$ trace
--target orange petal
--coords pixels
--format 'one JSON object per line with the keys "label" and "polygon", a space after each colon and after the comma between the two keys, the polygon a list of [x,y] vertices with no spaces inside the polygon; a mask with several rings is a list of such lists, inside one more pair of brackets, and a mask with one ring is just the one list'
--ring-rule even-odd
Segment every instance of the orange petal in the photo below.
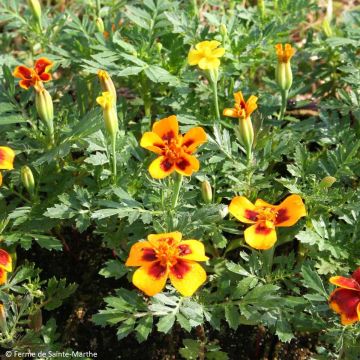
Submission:
{"label": "orange petal", "polygon": [[268,203],[261,199],[257,199],[255,203],[255,206],[258,207],[267,207],[276,209],[276,205],[271,205],[273,204]]}
{"label": "orange petal", "polygon": [[176,232],[157,234],[149,234],[147,238],[150,243],[155,247],[157,247],[162,243],[165,241],[170,245],[175,245],[179,243],[181,241],[182,237],[182,233],[177,231],[174,231]]}
{"label": "orange petal", "polygon": [[203,243],[197,240],[184,240],[186,241],[181,241],[179,245],[177,246],[179,250],[179,258],[188,260],[201,261],[206,261],[209,259],[205,254],[205,249]]}
{"label": "orange petal", "polygon": [[0,249],[0,268],[1,268],[7,272],[11,272],[12,270],[12,259],[8,252],[2,249]]}
{"label": "orange petal", "polygon": [[346,289],[350,289],[356,291],[360,291],[360,284],[354,279],[341,276],[334,276],[329,279],[329,282],[339,287]]}
{"label": "orange petal", "polygon": [[143,135],[140,142],[140,146],[146,149],[156,153],[160,155],[163,153],[164,144],[163,140],[159,137],[159,135],[154,132],[147,132],[143,134]]}
{"label": "orange petal", "polygon": [[192,153],[196,148],[207,141],[207,136],[203,128],[199,127],[196,127],[191,129],[187,132],[183,138],[182,145],[182,146],[187,148],[185,151],[188,153]]}
{"label": "orange petal", "polygon": [[0,188],[3,182],[3,178],[1,172],[0,173]]}
{"label": "orange petal", "polygon": [[39,75],[40,75],[49,71],[53,65],[53,62],[50,60],[44,57],[43,57],[36,60],[34,68],[36,73]]}
{"label": "orange petal", "polygon": [[153,262],[146,266],[141,267],[135,271],[132,280],[133,284],[147,295],[149,296],[153,296],[161,291],[164,287],[166,283],[168,276],[168,271],[166,267],[161,265],[160,262]]}
{"label": "orange petal", "polygon": [[256,96],[252,95],[251,95],[249,99],[247,100],[246,105],[246,115],[249,116],[258,108],[257,103],[256,103],[258,98]]}
{"label": "orange petal", "polygon": [[146,241],[142,241],[144,242],[139,242],[134,244],[131,248],[129,256],[125,264],[127,266],[140,266],[147,265],[150,263],[148,262],[153,262],[157,260],[156,252],[155,251],[151,243],[150,243]]}
{"label": "orange petal", "polygon": [[195,156],[186,154],[183,154],[181,158],[177,159],[175,166],[176,171],[181,174],[187,176],[191,176],[193,172],[195,172],[199,170],[200,165],[198,160]]}
{"label": "orange petal", "polygon": [[183,296],[191,296],[206,280],[206,273],[202,266],[195,262],[191,261],[181,260],[179,259],[175,265],[170,268],[169,276],[172,284]]}
{"label": "orange petal", "polygon": [[276,226],[285,227],[291,226],[298,222],[299,218],[306,216],[306,211],[304,203],[299,195],[290,195],[280,204],[276,208],[278,213],[277,215],[275,224]]}
{"label": "orange petal", "polygon": [[7,272],[1,268],[0,269],[0,285],[2,285],[6,283],[7,281]]}
{"label": "orange petal", "polygon": [[0,169],[9,170],[13,169],[13,164],[15,156],[15,152],[10,148],[5,146],[0,146]]}
{"label": "orange petal", "polygon": [[234,93],[234,95],[235,103],[241,105],[241,104],[245,105],[245,103],[243,95],[241,91]]}
{"label": "orange petal", "polygon": [[13,72],[13,76],[17,78],[24,79],[31,79],[33,76],[33,70],[25,66],[21,65],[16,67]]}
{"label": "orange petal", "polygon": [[164,156],[160,156],[152,162],[149,167],[149,171],[151,176],[156,179],[162,179],[166,177],[172,173],[175,169],[175,164],[168,159],[168,158]]}
{"label": "orange petal", "polygon": [[344,325],[348,325],[360,320],[359,319],[358,312],[360,301],[360,296],[359,292],[347,289],[339,288],[341,289],[337,289],[330,294],[329,303],[330,308],[336,312],[336,313],[341,314],[341,323]]}
{"label": "orange petal", "polygon": [[239,116],[239,114],[237,110],[232,108],[225,108],[223,111],[223,115],[226,116],[236,118],[240,117]]}
{"label": "orange petal", "polygon": [[275,228],[268,227],[265,222],[260,222],[251,226],[244,231],[244,238],[246,243],[252,247],[259,250],[266,250],[272,248],[275,243],[277,239]]}
{"label": "orange petal", "polygon": [[256,206],[253,204],[246,198],[242,196],[238,196],[234,198],[233,198],[229,206],[229,211],[235,218],[244,223],[252,224],[256,222],[258,213],[256,210]]}
{"label": "orange petal", "polygon": [[152,131],[157,134],[160,138],[166,141],[177,138],[179,132],[179,128],[177,119],[175,115],[173,115],[168,117],[161,120],[155,122],[153,125]]}

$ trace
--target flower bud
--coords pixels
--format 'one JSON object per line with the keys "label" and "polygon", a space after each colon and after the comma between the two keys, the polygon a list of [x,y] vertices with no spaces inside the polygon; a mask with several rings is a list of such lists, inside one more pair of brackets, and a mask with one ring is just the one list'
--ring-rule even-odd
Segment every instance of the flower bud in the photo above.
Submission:
{"label": "flower bud", "polygon": [[247,117],[242,119],[240,117],[239,122],[239,127],[235,130],[238,137],[241,143],[245,148],[247,154],[250,155],[252,151],[252,147],[254,142],[254,131],[252,123],[250,116]]}
{"label": "flower bud", "polygon": [[290,44],[285,44],[284,49],[282,44],[277,44],[276,49],[278,60],[277,67],[276,65],[275,75],[276,81],[278,85],[282,91],[288,91],[291,87],[293,78],[290,61],[295,52],[295,51]]}
{"label": "flower bud", "polygon": [[265,14],[265,1],[263,0],[258,0],[257,5],[258,5],[258,9],[261,17],[263,18]]}
{"label": "flower bud", "polygon": [[0,304],[0,331],[1,333],[5,333],[7,331],[7,327],[6,314],[5,309],[3,304]]}
{"label": "flower bud", "polygon": [[110,92],[113,98],[114,105],[116,105],[117,97],[116,90],[113,82],[107,71],[103,70],[98,70],[98,75],[100,83],[101,88],[103,92]]}
{"label": "flower bud", "polygon": [[118,129],[118,121],[116,109],[114,105],[114,98],[111,92],[104,92],[103,91],[102,96],[96,98],[97,103],[102,107],[103,111],[103,115],[106,129],[113,140],[114,138],[115,140]]}
{"label": "flower bud", "polygon": [[220,26],[219,31],[222,37],[224,38],[226,37],[228,33],[226,25],[223,22]]}
{"label": "flower bud", "polygon": [[53,102],[51,96],[48,91],[44,88],[40,88],[36,90],[35,101],[37,111],[40,118],[47,127],[49,135],[51,142],[53,142],[54,136],[54,131],[53,120],[54,116],[53,107]]}
{"label": "flower bud", "polygon": [[105,29],[103,21],[101,17],[97,17],[95,23],[96,21],[96,25],[98,32],[103,33],[104,33]]}
{"label": "flower bud", "polygon": [[28,4],[34,17],[39,25],[41,26],[41,6],[39,0],[28,0]]}
{"label": "flower bud", "polygon": [[21,168],[21,179],[24,186],[30,194],[33,194],[35,187],[35,183],[33,174],[31,170],[28,166],[27,167],[26,165]]}
{"label": "flower bud", "polygon": [[161,52],[163,46],[162,43],[158,42],[156,44],[156,49],[158,53],[162,53]]}
{"label": "flower bud", "polygon": [[333,34],[331,26],[328,20],[326,19],[325,18],[322,24],[322,29],[324,33],[328,38],[332,36]]}
{"label": "flower bud", "polygon": [[319,185],[320,185],[320,188],[329,188],[338,180],[334,177],[330,176],[325,176],[321,181]]}
{"label": "flower bud", "polygon": [[212,189],[210,183],[206,180],[201,183],[201,189],[202,197],[204,201],[206,204],[210,204],[212,201],[213,196],[212,191]]}

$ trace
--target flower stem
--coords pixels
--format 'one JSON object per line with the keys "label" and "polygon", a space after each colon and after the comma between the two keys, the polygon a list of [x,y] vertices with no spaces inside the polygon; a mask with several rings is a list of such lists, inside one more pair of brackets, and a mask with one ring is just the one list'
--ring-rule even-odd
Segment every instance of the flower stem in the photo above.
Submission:
{"label": "flower stem", "polygon": [[267,274],[271,274],[273,265],[273,261],[275,249],[275,246],[273,246],[273,247],[268,250],[267,250],[263,252],[264,258],[264,263]]}
{"label": "flower stem", "polygon": [[220,116],[218,100],[217,82],[212,80],[211,83],[212,83],[212,87],[214,96],[214,100],[215,108],[216,117],[218,121],[220,120]]}
{"label": "flower stem", "polygon": [[117,169],[116,152],[116,136],[113,136],[111,140],[112,154],[112,167],[113,179],[113,183],[116,184],[117,173]]}
{"label": "flower stem", "polygon": [[176,174],[176,178],[175,180],[173,193],[172,202],[172,210],[174,210],[176,208],[178,201],[180,191],[182,183],[183,177],[184,176],[180,174]]}
{"label": "flower stem", "polygon": [[288,90],[284,90],[282,91],[281,92],[281,100],[282,98],[281,108],[278,119],[282,121],[286,110],[288,95]]}

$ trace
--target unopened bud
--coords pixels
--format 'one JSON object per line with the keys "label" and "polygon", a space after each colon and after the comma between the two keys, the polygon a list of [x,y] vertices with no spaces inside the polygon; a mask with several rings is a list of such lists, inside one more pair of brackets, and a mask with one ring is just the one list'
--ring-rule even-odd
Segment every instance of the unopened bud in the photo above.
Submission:
{"label": "unopened bud", "polygon": [[116,109],[114,105],[114,101],[113,96],[110,92],[103,92],[101,97],[100,95],[96,100],[98,104],[102,107],[103,111],[103,115],[106,129],[113,140],[114,138],[115,140],[118,129],[118,121]]}
{"label": "unopened bud", "polygon": [[52,98],[48,91],[44,88],[40,88],[36,90],[35,101],[37,111],[40,118],[47,127],[49,136],[52,143],[54,139],[54,130],[53,121],[54,115]]}
{"label": "unopened bud", "polygon": [[162,53],[161,52],[163,46],[162,43],[158,42],[156,44],[156,49],[158,53]]}
{"label": "unopened bud", "polygon": [[210,183],[206,180],[201,183],[201,189],[202,197],[204,201],[206,204],[210,204],[212,201],[213,196],[212,191],[212,189]]}
{"label": "unopened bud", "polygon": [[285,47],[281,44],[277,44],[276,49],[278,61],[275,71],[275,75],[276,81],[278,85],[282,91],[288,91],[291,87],[293,78],[290,61],[295,52],[294,48],[289,44],[285,44]]}
{"label": "unopened bud", "polygon": [[7,331],[7,327],[6,314],[5,309],[3,304],[0,304],[0,329],[1,333],[5,333]]}
{"label": "unopened bud", "polygon": [[29,325],[30,329],[34,330],[34,332],[39,332],[42,326],[43,322],[42,317],[42,313],[41,309],[39,309],[34,313],[29,315]]}
{"label": "unopened bud", "polygon": [[39,0],[28,0],[28,3],[32,13],[38,24],[41,26],[41,15],[42,11],[41,10],[41,6]]}
{"label": "unopened bud", "polygon": [[228,33],[226,25],[223,22],[220,26],[219,31],[222,37],[226,37]]}
{"label": "unopened bud", "polygon": [[26,165],[21,168],[21,179],[24,186],[30,194],[33,194],[35,187],[35,183],[33,174],[31,170],[28,166],[27,167]]}
{"label": "unopened bud", "polygon": [[332,37],[333,34],[331,26],[328,20],[326,19],[325,18],[322,24],[322,27],[323,31],[327,38]]}
{"label": "unopened bud", "polygon": [[248,117],[242,119],[241,117],[239,120],[239,124],[238,128],[235,128],[236,135],[237,135],[240,142],[245,148],[247,155],[250,156],[252,149],[254,141],[254,131],[252,122],[250,116],[246,116]]}
{"label": "unopened bud", "polygon": [[323,178],[320,183],[320,187],[323,188],[329,188],[338,180],[334,177],[330,176],[327,176]]}
{"label": "unopened bud", "polygon": [[100,83],[101,88],[103,92],[110,92],[113,98],[113,102],[115,106],[116,105],[117,97],[116,90],[113,82],[110,76],[107,71],[103,70],[98,70],[98,76]]}
{"label": "unopened bud", "polygon": [[97,17],[96,20],[96,25],[98,32],[103,33],[104,33],[105,29],[103,21],[101,17]]}
{"label": "unopened bud", "polygon": [[261,17],[263,18],[265,14],[265,1],[263,0],[258,0],[257,5],[258,5],[258,9]]}

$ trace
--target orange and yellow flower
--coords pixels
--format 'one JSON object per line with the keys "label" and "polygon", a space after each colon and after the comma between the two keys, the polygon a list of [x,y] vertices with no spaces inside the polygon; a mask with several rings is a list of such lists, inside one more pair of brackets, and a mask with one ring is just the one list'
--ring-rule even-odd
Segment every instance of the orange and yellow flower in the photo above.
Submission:
{"label": "orange and yellow flower", "polygon": [[247,224],[253,224],[244,231],[245,242],[255,249],[264,250],[270,249],[275,243],[277,239],[275,227],[286,227],[293,226],[301,217],[306,216],[306,210],[303,201],[299,195],[289,195],[280,205],[272,205],[260,199],[256,200],[255,204],[251,203],[248,199],[242,196],[238,196],[233,199],[229,206],[229,212],[240,221]]}
{"label": "orange and yellow flower", "polygon": [[186,176],[190,176],[194,171],[198,171],[200,166],[198,159],[193,154],[198,146],[206,142],[206,134],[202,127],[191,128],[183,137],[179,132],[179,126],[176,116],[173,115],[169,117],[155,122],[151,132],[146,132],[141,138],[140,146],[159,155],[150,165],[149,170],[151,176],[156,179],[162,179],[169,175],[175,171]]}
{"label": "orange and yellow flower", "polygon": [[198,65],[200,69],[207,70],[217,69],[220,65],[220,60],[218,59],[225,54],[225,48],[219,48],[220,42],[215,40],[210,41],[204,41],[199,43],[195,45],[195,49],[190,49],[188,56],[188,62],[190,66]]}
{"label": "orange and yellow flower", "polygon": [[23,65],[17,66],[13,72],[13,76],[21,79],[19,83],[20,87],[21,87],[27,90],[32,86],[38,91],[43,88],[43,82],[47,82],[53,79],[49,71],[53,65],[52,61],[44,57],[41,58],[37,59],[35,63],[34,68],[29,68]]}
{"label": "orange and yellow flower", "polygon": [[329,305],[332,310],[341,315],[341,324],[346,325],[352,324],[360,320],[360,267],[351,275],[351,278],[340,276],[334,276],[329,279],[330,283],[331,283],[339,287],[333,291],[330,295],[329,301]]}
{"label": "orange and yellow flower", "polygon": [[146,241],[139,242],[133,245],[125,265],[139,267],[134,273],[132,283],[150,297],[162,291],[169,277],[173,286],[184,296],[191,296],[206,280],[206,272],[196,261],[207,261],[208,257],[205,254],[204,244],[197,240],[186,240],[182,241],[182,234],[178,232],[158,234],[150,234]]}
{"label": "orange and yellow flower", "polygon": [[286,43],[284,47],[282,44],[276,44],[275,47],[279,63],[288,63],[295,53],[295,49],[290,44]]}
{"label": "orange and yellow flower", "polygon": [[12,259],[8,252],[2,249],[0,249],[0,285],[3,285],[7,280],[7,272],[11,272],[12,270]]}
{"label": "orange and yellow flower", "polygon": [[234,96],[235,101],[234,108],[225,108],[223,111],[223,115],[226,116],[235,118],[244,119],[248,118],[257,108],[257,103],[258,97],[251,95],[249,99],[246,102],[241,91],[238,92],[234,94]]}
{"label": "orange and yellow flower", "polygon": [[[10,148],[5,146],[0,146],[0,170],[12,170],[13,168],[13,164],[15,156],[15,152]],[[2,183],[3,178],[1,172],[0,173],[0,185],[1,187]]]}

